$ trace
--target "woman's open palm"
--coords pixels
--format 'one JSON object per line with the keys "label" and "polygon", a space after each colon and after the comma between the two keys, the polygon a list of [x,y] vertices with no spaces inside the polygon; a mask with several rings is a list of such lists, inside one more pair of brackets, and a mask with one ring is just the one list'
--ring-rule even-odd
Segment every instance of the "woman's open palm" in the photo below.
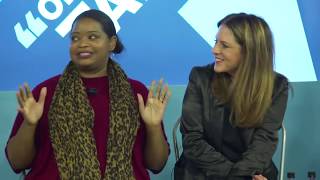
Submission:
{"label": "woman's open palm", "polygon": [[[156,88],[156,82],[152,81],[151,87],[150,87],[146,104],[145,106],[144,103],[142,96],[138,93],[139,109],[140,113],[144,121],[147,125],[160,125],[161,122],[163,118],[164,114],[169,98],[171,95],[171,93],[168,88],[168,84],[163,87],[163,81],[161,78]],[[155,87],[156,89],[154,93],[154,91]]]}
{"label": "woman's open palm", "polygon": [[47,91],[45,87],[41,89],[40,96],[38,102],[37,102],[33,96],[32,92],[31,92],[29,87],[28,84],[24,84],[24,86],[23,87],[19,87],[19,92],[16,94],[19,105],[18,111],[23,115],[25,121],[26,121],[31,125],[36,125],[41,117],[43,113],[44,104]]}

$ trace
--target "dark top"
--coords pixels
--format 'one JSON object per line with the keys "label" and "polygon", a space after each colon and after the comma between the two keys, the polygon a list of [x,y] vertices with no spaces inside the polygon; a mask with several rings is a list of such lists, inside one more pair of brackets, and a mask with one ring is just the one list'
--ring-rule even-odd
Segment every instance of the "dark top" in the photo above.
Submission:
{"label": "dark top", "polygon": [[[189,81],[183,101],[183,105],[180,128],[182,134],[183,152],[175,166],[175,180],[188,180],[195,179],[199,180],[242,179],[252,179],[252,175],[257,174],[261,174],[270,179],[277,179],[277,170],[272,162],[272,157],[276,149],[278,141],[278,131],[281,127],[287,103],[288,93],[288,81],[283,75],[276,73],[274,88],[272,98],[272,103],[265,116],[261,127],[255,128],[238,128],[234,129],[226,124],[225,118],[228,108],[214,97],[212,87],[213,78],[215,74],[214,69],[214,64],[201,67],[194,67],[190,74]],[[239,143],[234,144],[235,140]]]}
{"label": "dark top", "polygon": [[240,160],[241,156],[241,155],[245,150],[245,142],[242,140],[241,135],[241,128],[235,127],[232,126],[229,119],[230,113],[230,108],[226,107],[223,124],[222,146],[221,149],[222,154],[228,159],[233,162],[236,162]]}
{"label": "dark top", "polygon": [[[50,104],[57,84],[60,76],[56,76],[45,81],[37,86],[33,91],[35,99],[39,99],[39,94],[42,87],[47,87],[47,94],[45,102],[44,111],[43,115],[36,129],[36,137],[35,141],[36,145],[37,153],[33,161],[30,165],[30,170],[26,177],[27,180],[56,180],[60,178],[49,135],[48,120],[47,114],[48,114]],[[98,78],[84,78],[82,79],[87,90],[90,103],[94,110],[95,114],[93,133],[96,141],[97,154],[100,165],[100,169],[102,176],[104,173],[106,165],[106,141],[109,128],[109,94],[108,77],[100,77]],[[146,138],[145,139],[146,134],[143,120],[141,120],[141,124],[137,134],[133,149],[133,158],[132,163],[135,176],[137,180],[149,180],[150,178],[144,163],[144,149]],[[137,100],[136,94],[140,93],[146,102],[148,91],[143,84],[135,80],[129,79],[129,81],[133,90],[133,93]],[[23,116],[19,113],[16,118],[10,137],[10,138],[16,134],[23,121]],[[15,169],[14,170],[17,174],[23,170]]]}

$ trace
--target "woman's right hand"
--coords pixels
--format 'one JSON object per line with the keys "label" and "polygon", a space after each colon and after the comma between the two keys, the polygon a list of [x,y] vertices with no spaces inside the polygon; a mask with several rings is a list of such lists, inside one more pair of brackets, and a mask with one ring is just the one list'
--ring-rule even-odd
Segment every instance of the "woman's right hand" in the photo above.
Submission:
{"label": "woman's right hand", "polygon": [[45,98],[47,93],[47,89],[46,87],[42,88],[40,94],[38,102],[37,102],[33,96],[32,92],[31,92],[29,87],[28,84],[24,84],[24,86],[23,87],[19,87],[19,92],[16,93],[17,98],[19,105],[18,111],[23,115],[25,121],[30,125],[37,125],[37,124],[41,117],[43,113]]}

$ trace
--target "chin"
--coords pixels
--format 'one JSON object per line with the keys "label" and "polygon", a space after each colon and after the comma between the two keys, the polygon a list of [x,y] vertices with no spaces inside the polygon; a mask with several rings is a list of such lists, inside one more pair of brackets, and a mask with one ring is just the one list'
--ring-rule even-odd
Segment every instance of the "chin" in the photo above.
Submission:
{"label": "chin", "polygon": [[219,73],[221,73],[225,72],[224,68],[220,67],[219,68],[216,64],[214,67],[214,72]]}

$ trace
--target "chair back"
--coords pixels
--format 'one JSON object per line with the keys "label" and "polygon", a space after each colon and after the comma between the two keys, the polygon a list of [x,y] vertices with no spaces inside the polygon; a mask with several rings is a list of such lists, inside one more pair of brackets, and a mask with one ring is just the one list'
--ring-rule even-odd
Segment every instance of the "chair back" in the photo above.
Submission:
{"label": "chair back", "polygon": [[180,116],[175,123],[173,129],[172,133],[173,137],[173,140],[174,150],[176,162],[179,159],[180,153],[179,149],[183,146],[182,145],[178,143],[177,134],[177,132],[180,126],[181,118]]}

